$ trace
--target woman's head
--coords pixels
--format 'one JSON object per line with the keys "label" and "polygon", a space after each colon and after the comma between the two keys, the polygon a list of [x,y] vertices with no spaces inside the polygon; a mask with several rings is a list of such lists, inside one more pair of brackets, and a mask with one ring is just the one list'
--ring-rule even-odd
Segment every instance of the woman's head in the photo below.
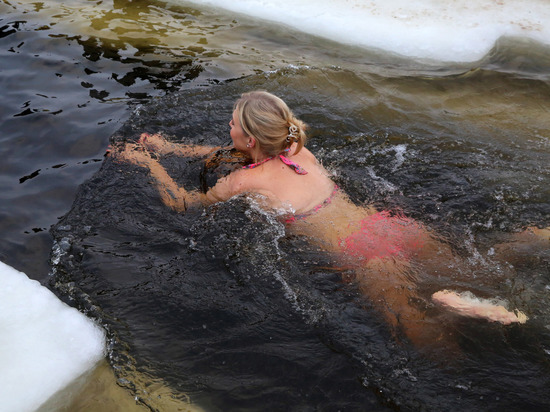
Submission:
{"label": "woman's head", "polygon": [[240,126],[245,134],[253,137],[261,152],[269,156],[277,155],[297,141],[296,153],[304,146],[307,139],[305,132],[307,125],[295,117],[284,101],[277,97],[265,91],[255,91],[243,94],[239,100],[234,104],[234,115],[238,118]]}

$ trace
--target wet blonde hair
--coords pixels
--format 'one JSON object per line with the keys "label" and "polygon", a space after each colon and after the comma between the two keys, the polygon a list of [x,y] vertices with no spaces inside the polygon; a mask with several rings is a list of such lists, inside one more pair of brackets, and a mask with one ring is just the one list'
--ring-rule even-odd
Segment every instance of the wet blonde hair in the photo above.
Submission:
{"label": "wet blonde hair", "polygon": [[305,123],[295,117],[284,101],[278,97],[270,93],[263,91],[252,91],[254,92],[244,93],[234,106],[237,115],[242,128],[246,135],[254,137],[261,151],[265,154],[271,156],[279,154],[292,145],[292,143],[297,142],[296,154],[305,146],[307,138],[305,131],[307,127]]}

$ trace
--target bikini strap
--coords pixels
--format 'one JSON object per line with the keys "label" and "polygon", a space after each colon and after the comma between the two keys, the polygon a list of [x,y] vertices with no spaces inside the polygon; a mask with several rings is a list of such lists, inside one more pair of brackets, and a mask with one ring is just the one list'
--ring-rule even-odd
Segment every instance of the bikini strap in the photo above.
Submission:
{"label": "bikini strap", "polygon": [[274,157],[275,156],[271,156],[258,162],[243,166],[242,168],[245,169],[251,169],[256,167],[268,161],[273,159]]}
{"label": "bikini strap", "polygon": [[299,165],[286,157],[282,154],[279,154],[279,157],[283,163],[284,163],[293,169],[297,174],[304,175],[308,173],[308,172]]}
{"label": "bikini strap", "polygon": [[[304,175],[309,173],[299,165],[291,160],[284,156],[284,152],[290,151],[290,148],[287,148],[280,154],[278,156],[281,160],[284,163],[293,169],[297,174]],[[251,169],[261,165],[262,164],[275,158],[277,156],[272,156],[258,162],[243,166],[243,169]]]}

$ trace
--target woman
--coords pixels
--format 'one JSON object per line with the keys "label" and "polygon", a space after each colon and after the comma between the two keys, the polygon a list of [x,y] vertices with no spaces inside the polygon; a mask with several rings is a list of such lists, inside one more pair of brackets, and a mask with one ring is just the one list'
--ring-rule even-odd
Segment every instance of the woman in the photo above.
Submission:
{"label": "woman", "polygon": [[[137,144],[128,144],[118,156],[124,160],[149,169],[164,203],[178,212],[197,204],[206,205],[227,200],[234,196],[246,193],[259,195],[265,206],[277,212],[293,233],[305,235],[327,250],[339,252],[343,265],[352,265],[361,290],[378,304],[386,319],[396,327],[401,327],[413,341],[420,342],[428,336],[423,330],[424,311],[409,303],[416,297],[416,283],[408,270],[413,260],[430,262],[437,255],[450,259],[452,253],[444,243],[440,242],[420,223],[402,216],[393,216],[387,212],[378,212],[374,208],[355,205],[331,179],[328,173],[305,146],[306,140],[306,125],[295,116],[281,99],[267,92],[258,91],[244,94],[235,104],[230,125],[230,133],[234,148],[251,161],[248,165],[241,166],[219,181],[205,193],[190,191],[178,186],[158,161],[152,158],[148,150],[161,155],[169,153],[185,156],[206,157],[220,148],[169,143],[160,136],[143,134]],[[524,314],[507,310],[504,306],[447,291],[438,291],[431,296],[433,301],[459,314],[508,324],[527,321]]]}

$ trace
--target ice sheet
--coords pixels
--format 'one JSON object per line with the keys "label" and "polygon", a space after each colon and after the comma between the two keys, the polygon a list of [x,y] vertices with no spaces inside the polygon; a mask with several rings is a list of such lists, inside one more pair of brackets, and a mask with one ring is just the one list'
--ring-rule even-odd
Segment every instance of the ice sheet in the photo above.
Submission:
{"label": "ice sheet", "polygon": [[[479,60],[488,53],[500,37],[515,37],[533,39],[544,44],[550,44],[550,3],[546,0],[478,0],[469,2],[453,0],[376,0],[372,1],[349,0],[191,0],[192,3],[212,6],[286,25],[298,30],[343,43],[364,47],[380,49],[408,57],[441,61],[467,62]],[[171,0],[177,3],[183,0]]]}
{"label": "ice sheet", "polygon": [[105,336],[103,330],[77,310],[60,301],[52,292],[38,282],[30,279],[24,274],[0,262],[0,388],[1,410],[5,412],[16,412],[33,411],[55,393],[92,367],[104,356]]}

